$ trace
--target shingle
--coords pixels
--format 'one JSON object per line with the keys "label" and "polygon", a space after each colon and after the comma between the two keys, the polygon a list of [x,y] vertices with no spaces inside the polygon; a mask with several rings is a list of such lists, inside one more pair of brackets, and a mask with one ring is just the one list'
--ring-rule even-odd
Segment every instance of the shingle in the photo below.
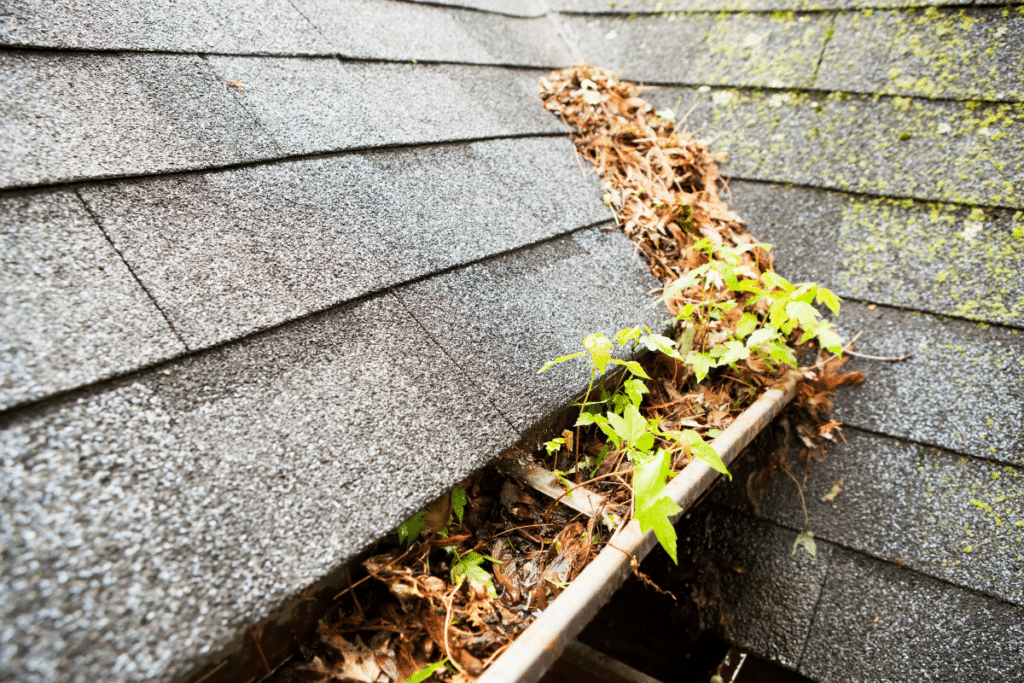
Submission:
{"label": "shingle", "polygon": [[886,681],[957,681],[986,680],[1016,682],[1024,681],[1024,618],[1019,607],[999,602],[836,548],[815,621],[799,671],[820,683],[852,683]]}
{"label": "shingle", "polygon": [[11,0],[5,4],[5,16],[0,24],[0,44],[42,47],[102,50],[152,50],[201,53],[325,53],[330,51],[328,43],[310,23],[286,0],[181,0],[177,2],[136,2],[132,0]]}
{"label": "shingle", "polygon": [[415,2],[421,2],[425,4],[440,4],[455,7],[471,8],[486,11],[528,17],[542,16],[546,10],[538,0],[444,0],[440,2],[433,0],[409,0]]}
{"label": "shingle", "polygon": [[629,18],[611,16],[599,17],[561,17],[577,42],[585,60],[622,73],[624,78],[665,83],[769,86],[774,87],[810,87],[831,21],[831,16],[820,14],[778,18],[765,14],[695,14],[672,16],[658,15]]}
{"label": "shingle", "polygon": [[568,12],[591,13],[615,13],[624,14],[643,13],[721,11],[801,11],[882,7],[911,7],[935,5],[969,5],[973,0],[553,0],[549,4],[552,10]]}
{"label": "shingle", "polygon": [[6,195],[0,202],[0,410],[152,363],[185,351],[162,316],[72,192],[60,191]]}
{"label": "shingle", "polygon": [[4,187],[186,169],[246,161],[278,154],[269,140],[198,57],[170,55],[107,55],[1,52],[0,57],[0,163],[0,186]]}
{"label": "shingle", "polygon": [[877,98],[839,93],[826,95],[803,92],[761,92],[680,88],[663,88],[646,95],[658,108],[669,107],[684,113],[697,104],[685,128],[699,131],[698,138],[712,143],[712,151],[729,152],[729,162],[722,167],[735,178],[766,180],[882,195],[1022,208],[1024,203],[1024,104],[985,104],[892,97]]}
{"label": "shingle", "polygon": [[749,222],[752,233],[775,246],[776,268],[790,279],[818,281],[835,289],[841,296],[978,320],[1020,326],[1024,320],[1024,280],[1018,276],[1024,271],[1024,214],[1010,210],[990,210],[945,204],[886,199],[872,199],[813,189],[737,181],[729,184],[735,198],[734,209]]}
{"label": "shingle", "polygon": [[621,329],[643,323],[656,328],[667,315],[664,311],[646,307],[652,297],[646,294],[658,285],[628,239],[618,231],[607,233],[593,229],[495,260],[483,262],[400,289],[397,296],[459,365],[467,370],[483,392],[518,429],[524,431],[586,389],[586,366],[583,358],[557,367],[540,376],[536,372],[547,361],[582,349],[582,338],[600,332],[610,337]]}
{"label": "shingle", "polygon": [[297,8],[314,23],[336,51],[344,57],[398,60],[413,60],[547,67],[569,66],[575,61],[562,41],[554,24],[545,18],[517,18],[488,13],[409,3],[383,2],[376,0],[292,0]]}
{"label": "shingle", "polygon": [[959,10],[950,9],[906,10],[844,13],[836,16],[835,31],[825,50],[815,86],[823,89],[936,97],[1010,100],[1021,101],[1024,90],[1024,8],[1007,6]]}
{"label": "shingle", "polygon": [[828,543],[818,543],[815,558],[801,549],[794,557],[792,549],[797,533],[718,506],[705,504],[686,515],[677,527],[680,557],[701,553],[713,553],[716,559],[741,568],[744,572],[739,574],[723,569],[717,573],[722,596],[721,611],[733,617],[726,635],[731,642],[792,669],[798,665],[806,637],[811,625],[817,600],[823,585],[833,549]]}
{"label": "shingle", "polygon": [[538,103],[535,83],[540,74],[506,69],[463,66],[341,62],[331,59],[288,59],[209,57],[210,65],[223,81],[242,81],[246,90],[232,90],[245,108],[271,133],[286,153],[302,153],[507,135],[565,132],[564,126]]}
{"label": "shingle", "polygon": [[180,362],[8,421],[0,436],[4,562],[0,566],[2,645],[8,675],[25,682],[174,681],[206,653],[217,652],[246,628],[334,568],[515,440],[506,424],[391,296],[382,296]]}
{"label": "shingle", "polygon": [[853,426],[1009,464],[1024,464],[1024,337],[1017,331],[879,307],[871,311],[861,304],[844,305],[837,327],[847,339],[863,329],[863,335],[856,344],[859,352],[886,357],[914,354],[912,359],[895,363],[854,358],[846,368],[863,370],[869,379],[864,384],[845,390],[836,411],[837,419]]}
{"label": "shingle", "polygon": [[[1024,472],[1017,468],[961,456],[848,428],[844,432],[846,441],[829,448],[825,462],[812,464],[803,487],[812,531],[817,537],[890,562],[902,561],[903,566],[955,584],[1024,606],[1024,584],[1020,581],[1024,567]],[[799,529],[804,517],[794,485],[786,476],[777,476],[768,494],[761,500],[760,511],[764,519]],[[730,484],[718,486],[713,500],[745,511],[748,506],[745,484],[755,464],[743,462]],[[841,479],[842,489],[831,503],[820,500]]]}
{"label": "shingle", "polygon": [[598,222],[608,217],[595,181],[582,175],[567,138],[534,138],[343,155],[216,172],[83,187],[81,193],[133,269],[192,348],[219,343],[389,286]]}

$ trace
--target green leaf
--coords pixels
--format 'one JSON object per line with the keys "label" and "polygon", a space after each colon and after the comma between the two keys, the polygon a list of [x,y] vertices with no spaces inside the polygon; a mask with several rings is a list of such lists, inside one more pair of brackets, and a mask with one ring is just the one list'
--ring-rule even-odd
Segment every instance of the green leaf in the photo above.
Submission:
{"label": "green leaf", "polygon": [[[608,416],[620,437],[629,444],[636,445],[638,439],[647,432],[647,422],[635,407],[631,404],[626,406],[621,418],[615,416],[616,420],[612,420],[612,413]],[[622,422],[616,422],[618,420]]]}
{"label": "green leaf", "polygon": [[592,362],[601,374],[605,374],[605,369],[611,358],[611,351],[614,345],[603,334],[595,334],[585,338],[583,342],[584,347],[589,354]]}
{"label": "green leaf", "polygon": [[796,288],[784,278],[773,271],[768,271],[762,274],[762,278],[766,283],[770,289],[780,289],[788,293],[793,292]]}
{"label": "green leaf", "polygon": [[494,598],[498,597],[489,573],[480,566],[486,559],[492,559],[473,551],[471,551],[460,557],[458,561],[453,564],[451,570],[451,580],[453,585],[457,583],[459,577],[464,576],[472,583],[480,584],[486,587],[488,595]]}
{"label": "green leaf", "polygon": [[790,319],[786,311],[788,300],[784,297],[775,301],[770,308],[769,313],[769,323],[771,327],[777,330],[781,329],[782,325]]}
{"label": "green leaf", "polygon": [[830,327],[822,324],[817,331],[817,335],[820,345],[836,355],[842,355],[843,342],[842,337]]}
{"label": "green leaf", "polygon": [[791,556],[795,556],[799,547],[802,547],[807,553],[813,557],[816,557],[816,545],[813,532],[805,530],[798,535],[793,545]]}
{"label": "green leaf", "polygon": [[642,533],[653,529],[660,544],[676,565],[678,564],[677,551],[677,536],[669,518],[683,510],[676,503],[666,496],[662,496],[652,504],[638,512],[637,517]]}
{"label": "green leaf", "polygon": [[454,513],[456,516],[460,525],[463,523],[463,515],[465,507],[468,501],[465,490],[459,486],[455,486],[451,492],[451,501]]}
{"label": "green leaf", "polygon": [[817,289],[816,285],[809,283],[803,284],[796,290],[790,294],[790,299],[793,301],[798,301],[810,304],[814,299]]}
{"label": "green leaf", "polygon": [[744,339],[756,330],[759,322],[757,316],[751,313],[747,312],[742,317],[737,325],[735,336],[739,339]]}
{"label": "green leaf", "polygon": [[770,328],[762,328],[752,333],[747,340],[746,345],[749,348],[757,347],[777,337],[777,333],[774,329]]}
{"label": "green leaf", "polygon": [[719,358],[719,365],[730,364],[749,357],[749,351],[741,341],[731,340],[712,348],[710,353],[712,357]]}
{"label": "green leaf", "polygon": [[435,663],[429,664],[425,667],[413,673],[405,679],[405,683],[421,683],[427,679],[440,669],[445,668],[446,659],[442,659],[441,661]]}
{"label": "green leaf", "polygon": [[639,450],[644,451],[649,451],[654,446],[655,440],[655,436],[649,432],[646,432],[638,437],[635,443],[635,447]]}
{"label": "green leaf", "polygon": [[397,532],[399,537],[399,542],[404,546],[410,545],[426,528],[426,524],[424,518],[426,511],[421,511],[398,526]]}
{"label": "green leaf", "polygon": [[649,391],[645,384],[639,379],[630,378],[625,381],[623,386],[623,390],[633,405],[638,408],[643,399],[643,395],[649,393]]}
{"label": "green leaf", "polygon": [[578,352],[573,354],[567,355],[548,362],[538,371],[538,374],[542,373],[546,371],[555,365],[559,364],[568,360],[579,357],[584,355],[584,352]]}
{"label": "green leaf", "polygon": [[776,339],[769,342],[769,353],[772,359],[780,363],[785,363],[790,365],[795,368],[797,367],[797,360],[795,355],[788,345],[781,341]]}
{"label": "green leaf", "polygon": [[673,340],[660,334],[650,334],[640,338],[640,342],[644,344],[651,352],[658,351],[668,356],[675,358],[679,358],[679,354],[676,350],[677,343]]}
{"label": "green leaf", "polygon": [[630,341],[636,341],[641,339],[641,335],[645,330],[645,326],[636,326],[638,327],[624,329],[615,334],[613,338],[620,346],[625,346]]}
{"label": "green leaf", "polygon": [[719,455],[698,433],[692,430],[684,430],[682,433],[689,445],[692,454],[708,463],[715,470],[727,476],[731,479],[733,477]]}
{"label": "green leaf", "polygon": [[668,452],[660,448],[657,453],[649,459],[635,465],[632,482],[638,510],[653,504],[666,485],[668,472],[670,467],[670,458]]}
{"label": "green leaf", "polygon": [[698,278],[695,270],[678,279],[667,287],[660,296],[651,304],[652,306],[695,286],[698,282]]}
{"label": "green leaf", "polygon": [[706,377],[711,368],[716,366],[715,360],[710,355],[693,351],[684,362],[693,368],[698,383]]}
{"label": "green leaf", "polygon": [[629,372],[638,377],[646,379],[650,379],[650,378],[639,364],[635,361],[623,361],[615,359],[612,359],[607,362],[626,367]]}
{"label": "green leaf", "polygon": [[841,299],[834,293],[830,290],[819,286],[816,299],[818,303],[826,305],[833,314],[839,315]]}
{"label": "green leaf", "polygon": [[786,307],[786,314],[792,319],[796,319],[804,329],[809,329],[814,327],[821,314],[810,304],[800,301],[791,301]]}
{"label": "green leaf", "polygon": [[586,412],[581,412],[574,426],[577,427],[583,426],[587,426],[595,423],[595,418],[594,414]]}

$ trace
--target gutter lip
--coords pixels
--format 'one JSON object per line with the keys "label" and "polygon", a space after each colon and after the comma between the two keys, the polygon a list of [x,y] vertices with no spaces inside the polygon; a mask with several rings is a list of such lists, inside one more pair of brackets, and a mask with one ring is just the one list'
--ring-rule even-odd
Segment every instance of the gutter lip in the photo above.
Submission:
{"label": "gutter lip", "polygon": [[[536,683],[547,671],[630,575],[633,568],[658,544],[653,530],[641,533],[638,520],[634,519],[618,530],[599,554],[483,674],[477,683]],[[746,445],[750,443],[795,396],[799,373],[790,371],[778,386],[765,392],[710,444],[728,467]],[[670,519],[674,525],[720,475],[703,460],[694,459],[666,486],[666,494],[684,510]]]}

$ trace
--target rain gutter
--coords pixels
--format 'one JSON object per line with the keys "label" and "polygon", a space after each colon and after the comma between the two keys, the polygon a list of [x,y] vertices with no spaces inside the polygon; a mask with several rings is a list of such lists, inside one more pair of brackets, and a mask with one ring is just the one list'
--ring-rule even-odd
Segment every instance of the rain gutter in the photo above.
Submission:
{"label": "rain gutter", "polygon": [[[478,679],[478,683],[536,683],[631,574],[633,569],[658,542],[652,530],[644,535],[635,519],[618,530],[600,553],[583,571]],[[794,397],[798,375],[791,371],[778,387],[767,391],[710,444],[727,466],[746,447]],[[684,510],[671,519],[674,524],[700,497],[720,475],[703,460],[694,459],[666,486],[666,493]]]}

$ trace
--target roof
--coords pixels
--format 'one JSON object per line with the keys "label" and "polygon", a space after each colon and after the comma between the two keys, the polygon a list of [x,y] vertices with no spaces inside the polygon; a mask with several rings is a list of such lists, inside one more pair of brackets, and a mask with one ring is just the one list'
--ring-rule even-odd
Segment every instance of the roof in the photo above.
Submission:
{"label": "roof", "polygon": [[[0,340],[0,520],[0,674],[27,681],[172,680],[203,672],[277,616],[329,598],[345,580],[338,568],[410,513],[525,436],[586,382],[567,365],[537,377],[540,363],[573,349],[583,335],[659,318],[645,306],[653,281],[622,234],[611,232],[595,179],[580,173],[564,128],[535,101],[535,79],[579,56],[665,87],[649,95],[660,106],[686,112],[699,137],[728,152],[735,208],[758,237],[776,245],[778,270],[792,279],[818,279],[848,298],[839,326],[868,354],[916,354],[905,364],[854,361],[871,379],[839,400],[848,441],[810,471],[807,488],[819,556],[788,555],[801,518],[781,480],[753,519],[739,491],[721,486],[709,508],[715,546],[749,570],[732,585],[735,641],[818,680],[949,679],[989,673],[1010,681],[1024,669],[1020,468],[1024,463],[1024,326],[1021,60],[1024,18],[1019,6],[886,8],[887,3],[734,0],[656,5],[580,0],[457,3],[460,7],[378,0],[293,0],[164,3],[15,1],[0,24],[0,223],[4,240]],[[846,486],[832,504],[818,499],[841,477]]]}

